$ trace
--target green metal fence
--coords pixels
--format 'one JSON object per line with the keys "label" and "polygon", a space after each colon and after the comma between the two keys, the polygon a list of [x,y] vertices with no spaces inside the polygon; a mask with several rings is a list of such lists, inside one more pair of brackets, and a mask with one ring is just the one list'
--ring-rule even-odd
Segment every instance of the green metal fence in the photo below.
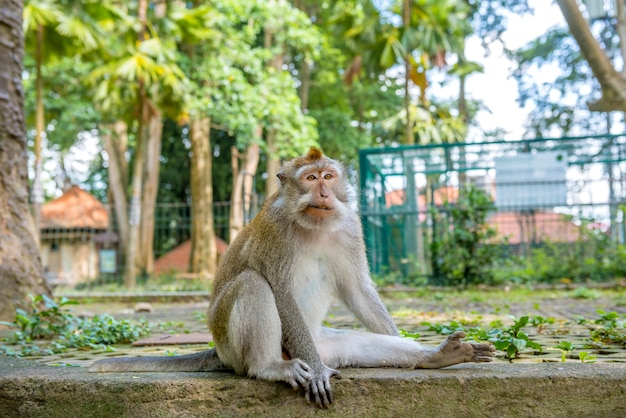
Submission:
{"label": "green metal fence", "polygon": [[624,243],[624,223],[622,206],[626,198],[626,135],[597,135],[593,136],[473,143],[445,144],[366,149],[360,151],[360,198],[361,214],[370,265],[374,274],[381,275],[400,272],[404,277],[412,275],[434,279],[433,243],[443,232],[451,230],[450,210],[458,202],[468,185],[483,191],[492,199],[493,208],[486,220],[487,227],[496,231],[489,241],[505,249],[501,257],[532,257],[534,248],[548,243],[570,245],[588,241],[590,231],[608,241],[614,247]]}

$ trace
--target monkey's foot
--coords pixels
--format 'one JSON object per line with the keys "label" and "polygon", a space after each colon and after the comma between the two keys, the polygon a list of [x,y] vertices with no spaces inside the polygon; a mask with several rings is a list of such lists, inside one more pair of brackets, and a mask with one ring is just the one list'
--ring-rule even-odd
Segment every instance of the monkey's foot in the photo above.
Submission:
{"label": "monkey's foot", "polygon": [[452,334],[430,355],[426,359],[417,366],[420,368],[439,368],[466,362],[487,362],[491,361],[495,351],[495,347],[488,343],[483,343],[465,342],[461,341],[465,336],[465,332],[459,331]]}

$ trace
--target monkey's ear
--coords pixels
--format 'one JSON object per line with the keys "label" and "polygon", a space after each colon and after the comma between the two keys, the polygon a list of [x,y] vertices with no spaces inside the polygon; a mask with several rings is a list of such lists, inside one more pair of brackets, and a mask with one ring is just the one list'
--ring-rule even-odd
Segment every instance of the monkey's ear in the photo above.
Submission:
{"label": "monkey's ear", "polygon": [[277,175],[277,176],[280,181],[281,185],[285,185],[285,184],[287,180],[287,176],[283,172],[279,172]]}

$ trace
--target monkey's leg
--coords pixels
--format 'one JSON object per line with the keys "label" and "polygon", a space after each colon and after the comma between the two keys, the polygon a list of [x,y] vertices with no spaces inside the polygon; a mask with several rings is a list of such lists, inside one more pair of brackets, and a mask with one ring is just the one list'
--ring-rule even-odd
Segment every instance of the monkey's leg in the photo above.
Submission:
{"label": "monkey's leg", "polygon": [[[282,356],[282,329],[274,295],[266,279],[251,270],[240,274],[222,297],[215,301],[216,307],[213,320],[213,324],[227,323],[227,338],[222,340],[213,332],[218,353],[225,363],[232,366],[237,374],[273,381],[285,381],[295,388],[299,386],[305,387],[310,379],[309,366],[299,359],[284,360]],[[222,309],[219,305],[228,305],[228,301],[232,303],[231,310]]]}
{"label": "monkey's leg", "polygon": [[346,367],[397,367],[420,368],[439,368],[465,362],[480,362],[491,361],[495,348],[489,344],[479,344],[460,341],[466,335],[460,331],[451,335],[438,347],[427,347],[409,339],[366,332],[337,330],[327,328],[323,328],[317,343],[323,361],[327,366],[335,368]]}

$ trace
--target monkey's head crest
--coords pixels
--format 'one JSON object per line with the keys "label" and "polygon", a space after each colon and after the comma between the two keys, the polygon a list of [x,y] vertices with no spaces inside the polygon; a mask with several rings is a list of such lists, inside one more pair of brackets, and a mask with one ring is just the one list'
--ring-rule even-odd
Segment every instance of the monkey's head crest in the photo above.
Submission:
{"label": "monkey's head crest", "polygon": [[307,155],[307,159],[313,161],[321,159],[323,157],[323,153],[322,152],[319,148],[313,147],[311,147]]}
{"label": "monkey's head crest", "polygon": [[307,154],[293,159],[284,163],[280,171],[277,175],[282,185],[286,184],[287,179],[289,172],[292,176],[294,172],[300,168],[312,164],[324,164],[325,160],[333,161],[324,156],[322,150],[316,147],[311,147]]}

